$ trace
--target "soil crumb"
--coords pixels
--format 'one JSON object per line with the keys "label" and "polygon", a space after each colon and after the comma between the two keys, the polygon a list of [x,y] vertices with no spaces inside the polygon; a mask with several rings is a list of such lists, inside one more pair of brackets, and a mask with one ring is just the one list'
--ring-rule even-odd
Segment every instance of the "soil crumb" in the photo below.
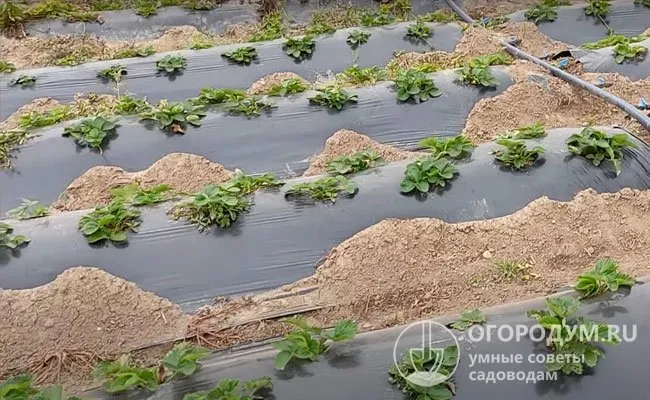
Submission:
{"label": "soil crumb", "polygon": [[0,377],[26,372],[34,373],[37,383],[61,383],[69,390],[77,389],[91,382],[89,375],[96,361],[159,342],[184,338],[187,330],[187,318],[178,306],[151,293],[141,290],[134,284],[95,268],[77,267],[66,270],[52,282],[34,289],[16,290],[0,290]]}
{"label": "soil crumb", "polygon": [[[620,109],[581,89],[573,86],[536,68],[526,71],[526,67],[529,63],[521,61],[516,64],[514,76],[517,82],[498,96],[480,100],[471,111],[465,127],[466,134],[477,143],[493,140],[495,136],[508,130],[538,122],[543,123],[547,129],[571,126],[582,126],[587,124],[620,126],[638,133],[647,140],[649,133],[639,124],[633,121]],[[650,78],[632,82],[626,77],[615,74],[585,74],[580,75],[582,79],[593,83],[600,76],[610,85],[606,90],[633,104],[637,104],[640,98],[650,93]]]}
{"label": "soil crumb", "polygon": [[[591,189],[579,193],[569,202],[552,201],[544,196],[512,215],[490,220],[451,224],[436,219],[424,218],[406,220],[388,219],[364,230],[332,249],[313,276],[250,298],[243,305],[241,300],[231,300],[236,307],[215,306],[204,308],[190,321],[191,333],[209,337],[218,331],[222,339],[226,333],[239,334],[243,331],[246,338],[262,339],[277,331],[281,325],[270,317],[323,308],[306,313],[315,325],[326,326],[341,318],[356,319],[363,330],[378,329],[415,320],[459,312],[464,309],[480,308],[547,295],[567,286],[601,258],[613,258],[619,263],[621,270],[634,276],[650,274],[650,257],[645,250],[650,240],[650,192],[625,189],[615,194],[598,194]],[[499,261],[515,261],[530,268],[525,274],[514,278],[503,278],[495,264]],[[228,345],[240,341],[234,335]]]}
{"label": "soil crumb", "polygon": [[248,95],[252,95],[263,94],[267,93],[271,88],[281,83],[286,80],[291,79],[297,79],[309,87],[312,85],[309,82],[297,74],[290,72],[279,72],[265,76],[253,83],[247,92]]}
{"label": "soil crumb", "polygon": [[172,153],[158,160],[147,169],[139,172],[128,172],[121,168],[112,166],[98,166],[92,168],[72,182],[52,205],[51,208],[58,211],[69,211],[87,209],[110,202],[111,198],[111,189],[136,182],[143,188],[149,188],[161,184],[167,184],[174,190],[180,192],[196,192],[209,183],[219,184],[225,182],[231,178],[233,174],[222,166],[201,156],[183,153]]}
{"label": "soil crumb", "polygon": [[325,174],[327,173],[326,164],[333,159],[340,156],[349,156],[357,152],[365,150],[373,150],[382,157],[385,162],[392,162],[412,158],[425,156],[428,153],[418,152],[411,152],[398,149],[394,147],[382,144],[371,139],[369,137],[350,130],[340,130],[326,140],[324,150],[310,159],[309,168],[304,172],[303,176],[311,176]]}

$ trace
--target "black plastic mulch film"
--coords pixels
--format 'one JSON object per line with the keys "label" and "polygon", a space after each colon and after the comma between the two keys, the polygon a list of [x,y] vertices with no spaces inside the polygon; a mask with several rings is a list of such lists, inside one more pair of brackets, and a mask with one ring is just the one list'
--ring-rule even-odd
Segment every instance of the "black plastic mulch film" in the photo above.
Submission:
{"label": "black plastic mulch film", "polygon": [[185,135],[172,135],[132,119],[121,120],[116,139],[111,141],[101,154],[87,149],[78,149],[73,140],[61,136],[63,130],[61,126],[46,130],[19,150],[12,161],[14,170],[0,170],[0,215],[19,204],[22,198],[33,198],[45,203],[53,202],[69,183],[93,166],[102,165],[118,166],[130,171],[142,170],[169,153],[182,152],[201,155],[230,169],[239,168],[248,173],[269,172],[287,175],[289,170],[300,173],[306,168],[306,159],[321,150],[325,141],[339,129],[350,129],[365,134],[382,143],[403,147],[414,147],[420,139],[432,135],[453,136],[462,131],[468,114],[479,99],[499,94],[511,84],[513,80],[499,67],[493,69],[500,83],[496,89],[486,91],[454,82],[454,71],[444,71],[430,75],[444,95],[419,104],[399,103],[391,82],[382,82],[374,86],[349,90],[359,95],[359,104],[350,105],[338,112],[310,104],[308,98],[312,93],[276,100],[278,107],[269,114],[249,119],[242,116],[231,116],[221,113],[210,113],[198,128],[189,128]]}
{"label": "black plastic mulch film", "polygon": [[[96,265],[110,273],[136,283],[139,287],[165,297],[189,310],[216,296],[240,294],[272,288],[312,275],[316,262],[333,247],[362,230],[386,218],[434,217],[449,222],[480,220],[503,216],[519,210],[535,199],[545,196],[559,200],[569,200],[580,190],[592,188],[598,192],[614,192],[624,188],[650,189],[650,147],[637,140],[638,149],[625,151],[621,175],[616,178],[605,162],[599,169],[583,158],[569,156],[564,140],[580,129],[558,129],[539,141],[546,150],[543,161],[526,173],[514,173],[497,165],[490,152],[494,144],[481,145],[475,150],[471,161],[459,165],[459,175],[443,193],[431,193],[425,200],[401,194],[399,190],[406,162],[390,164],[353,177],[360,190],[354,198],[340,198],[333,206],[286,200],[282,191],[256,192],[251,212],[243,215],[230,227],[201,235],[193,226],[180,222],[170,222],[166,212],[169,204],[143,210],[141,232],[129,236],[128,244],[119,248],[112,246],[90,247],[77,229],[79,218],[88,211],[73,212],[36,220],[11,222],[16,232],[31,237],[32,242],[15,254],[0,252],[0,286],[9,289],[31,288],[46,283],[71,266]],[[286,189],[301,180],[287,182]]]}
{"label": "black plastic mulch film", "polygon": [[[282,50],[283,40],[221,46],[203,50],[182,50],[170,53],[184,55],[187,59],[187,66],[181,73],[171,76],[158,73],[155,62],[165,54],[156,54],[150,57],[94,62],[74,67],[51,67],[34,70],[23,70],[0,76],[0,119],[4,120],[12,113],[35,98],[50,97],[62,102],[71,102],[78,92],[116,94],[115,84],[102,81],[97,75],[98,71],[116,64],[126,65],[128,71],[120,83],[120,92],[146,97],[151,103],[164,99],[178,101],[197,96],[201,88],[209,87],[246,89],[258,79],[275,72],[293,72],[313,82],[318,74],[339,73],[354,63],[362,67],[386,65],[397,50],[419,52],[433,49],[452,52],[462,35],[460,26],[456,24],[429,24],[432,28],[432,36],[427,43],[408,40],[406,36],[408,26],[413,23],[402,23],[385,27],[363,29],[372,33],[368,42],[359,47],[358,52],[354,52],[346,42],[348,34],[354,29],[340,30],[332,34],[315,38],[316,47],[311,58],[297,63]],[[250,45],[257,49],[258,59],[248,66],[236,65],[220,55],[224,52]],[[8,86],[8,82],[23,74],[33,75],[38,79],[33,87]]]}
{"label": "black plastic mulch film", "polygon": [[[524,372],[527,378],[545,374],[546,369],[541,362],[529,362],[528,356],[544,354],[543,346],[527,337],[505,341],[500,341],[494,328],[490,339],[475,340],[469,345],[466,333],[454,332],[460,343],[460,361],[453,377],[456,388],[455,400],[497,399],[516,400],[543,398],[549,400],[584,399],[605,400],[619,398],[629,400],[646,400],[650,386],[647,377],[650,372],[647,361],[650,356],[650,336],[642,334],[650,329],[650,321],[647,317],[647,305],[650,301],[650,289],[647,284],[634,286],[629,296],[604,296],[585,303],[579,313],[590,319],[627,329],[626,337],[632,338],[632,326],[636,326],[636,338],[616,346],[601,346],[605,352],[594,371],[581,376],[569,378],[558,372],[558,380],[506,380],[489,383],[473,379],[479,372],[490,373]],[[389,383],[387,371],[393,364],[393,348],[398,347],[398,357],[412,349],[420,349],[423,344],[422,330],[418,326],[410,328],[400,337],[407,325],[361,334],[350,342],[338,343],[316,363],[290,363],[283,372],[275,370],[273,361],[277,350],[262,346],[244,351],[218,353],[203,361],[201,369],[192,378],[163,385],[151,398],[180,400],[187,393],[211,389],[222,379],[231,378],[243,381],[263,376],[272,377],[273,389],[264,399],[291,400],[404,400],[409,398]],[[524,315],[530,309],[548,309],[543,298],[521,304],[514,304],[486,311],[487,323],[497,327],[508,326],[514,328],[523,325],[530,327],[534,323]],[[449,334],[432,324],[430,342],[432,347],[443,347],[455,344]],[[144,398],[142,392],[135,391],[115,397],[96,390],[84,394],[85,398],[127,400]],[[507,358],[521,356],[522,363],[477,363],[472,366],[470,357],[490,357],[494,355]],[[434,320],[441,323],[448,323],[449,319]]]}

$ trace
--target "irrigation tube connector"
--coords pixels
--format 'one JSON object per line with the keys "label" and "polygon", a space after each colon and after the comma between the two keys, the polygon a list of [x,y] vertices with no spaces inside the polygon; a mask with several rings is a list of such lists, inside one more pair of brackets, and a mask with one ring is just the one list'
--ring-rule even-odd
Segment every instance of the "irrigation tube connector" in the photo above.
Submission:
{"label": "irrigation tube connector", "polygon": [[[617,107],[635,119],[646,129],[650,131],[650,118],[634,106],[620,98],[600,88],[560,69],[519,49],[512,44],[506,41],[500,42],[507,52],[516,57],[527,60],[544,68],[550,71],[552,75],[556,76],[575,86],[579,87],[596,96]],[[458,5],[452,0],[445,0],[448,6],[463,20],[468,23],[476,22]]]}

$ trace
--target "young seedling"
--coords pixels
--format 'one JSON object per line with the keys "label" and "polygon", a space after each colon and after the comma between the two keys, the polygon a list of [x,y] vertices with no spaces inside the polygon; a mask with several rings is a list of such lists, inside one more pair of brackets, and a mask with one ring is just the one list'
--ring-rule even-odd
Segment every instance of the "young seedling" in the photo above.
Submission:
{"label": "young seedling", "polygon": [[282,371],[292,358],[312,361],[316,361],[320,355],[328,351],[334,343],[353,339],[357,332],[357,324],[351,320],[344,320],[340,322],[332,329],[326,330],[319,328],[310,326],[304,318],[296,316],[284,319],[282,322],[293,326],[294,330],[286,335],[284,339],[272,344],[274,348],[280,351],[276,356],[275,361],[275,368]]}
{"label": "young seedling", "polygon": [[372,33],[358,30],[350,32],[346,40],[347,44],[354,50],[358,49],[362,45],[368,42],[368,41]]}
{"label": "young seedling", "polygon": [[141,113],[140,116],[143,120],[152,120],[157,122],[160,129],[166,129],[174,133],[183,134],[186,132],[186,124],[197,126],[201,125],[200,121],[206,114],[202,105],[195,105],[188,102],[179,102],[169,103],[165,100],[161,100],[157,107],[145,112]]}
{"label": "young seedling", "polygon": [[326,168],[328,173],[334,175],[342,175],[359,172],[375,166],[377,162],[381,162],[382,157],[373,150],[364,150],[355,153],[349,156],[339,156],[326,163]]}
{"label": "young seedling", "polygon": [[541,138],[546,136],[545,126],[537,121],[536,123],[529,125],[517,128],[511,131],[507,131],[504,133],[497,136],[497,139],[512,139],[519,140]]}
{"label": "young seedling", "polygon": [[279,11],[275,11],[268,14],[263,17],[260,30],[252,34],[247,41],[254,42],[265,41],[277,39],[283,36],[284,32],[283,22],[282,15]]}
{"label": "young seedling", "polygon": [[607,15],[611,10],[611,5],[610,1],[606,0],[588,0],[584,10],[586,15],[591,16],[603,17]]}
{"label": "young seedling", "polygon": [[179,72],[186,68],[187,64],[186,59],[179,55],[168,55],[155,62],[158,72],[165,72],[168,74],[174,74]]}
{"label": "young seedling", "polygon": [[111,66],[108,68],[98,71],[97,76],[107,81],[119,82],[121,79],[121,77],[127,74],[127,70],[126,66],[120,64],[116,64]]}
{"label": "young seedling", "polygon": [[620,286],[626,286],[630,287],[635,284],[635,279],[628,275],[624,274],[618,272],[618,266],[615,260],[609,259],[599,259],[596,263],[594,267],[588,272],[579,276],[574,289],[581,294],[581,299],[598,296],[608,291],[617,292]]}
{"label": "young seedling", "polygon": [[348,103],[358,103],[358,95],[352,94],[341,88],[336,86],[329,86],[317,90],[319,93],[314,96],[309,98],[310,103],[312,103],[333,109],[340,110]]}
{"label": "young seedling", "polygon": [[592,342],[615,345],[620,343],[620,339],[617,333],[608,325],[593,321],[583,317],[572,317],[582,307],[579,301],[572,297],[546,298],[549,310],[529,310],[526,315],[531,318],[548,331],[546,344],[555,355],[561,355],[562,357],[557,357],[551,362],[547,362],[546,366],[549,371],[560,371],[567,375],[583,375],[585,366],[592,368],[596,366],[599,358],[603,356],[604,352]]}
{"label": "young seedling", "polygon": [[200,35],[197,35],[192,37],[192,42],[190,46],[190,49],[194,50],[198,50],[207,49],[213,47],[214,45],[211,40],[202,38]]}
{"label": "young seedling", "polygon": [[121,202],[114,200],[104,207],[99,207],[90,213],[81,217],[79,224],[79,228],[90,244],[106,240],[114,242],[123,242],[127,240],[126,232],[130,231],[135,232],[140,223],[140,212],[135,210],[130,210]]}
{"label": "young seedling", "polygon": [[16,68],[14,64],[5,60],[0,60],[0,73],[11,73],[16,71]]}
{"label": "young seedling", "polygon": [[184,396],[182,400],[216,400],[220,399],[237,400],[246,400],[263,399],[257,396],[258,392],[262,390],[268,390],[272,389],[272,382],[270,377],[260,377],[243,382],[233,379],[222,379],[213,389],[204,391],[189,393]]}
{"label": "young seedling", "polygon": [[440,97],[443,92],[436,87],[433,80],[429,78],[422,72],[412,69],[408,70],[401,70],[399,71],[395,81],[395,87],[397,91],[397,96],[399,101],[404,102],[411,100],[417,103],[426,101],[430,98]]}
{"label": "young seedling", "polygon": [[156,367],[148,368],[140,368],[133,365],[129,362],[128,355],[124,355],[119,360],[108,362],[101,362],[96,368],[93,375],[104,382],[102,388],[109,393],[119,393],[131,389],[144,389],[150,391],[154,391],[158,389],[159,383],[162,383],[162,377],[159,376]]}
{"label": "young seedling", "polygon": [[394,23],[396,19],[394,16],[386,12],[371,12],[367,11],[362,14],[360,21],[362,26],[369,27],[374,27],[386,25]]}
{"label": "young seedling", "polygon": [[166,380],[170,380],[179,377],[187,377],[192,375],[198,370],[199,366],[198,361],[203,358],[204,358],[211,352],[205,348],[197,347],[187,342],[183,342],[174,346],[173,349],[168,352],[161,361],[161,364],[170,375]]}
{"label": "young seedling", "polygon": [[203,88],[200,90],[200,94],[196,102],[197,104],[211,105],[222,104],[222,103],[239,101],[245,98],[246,94],[243,90],[235,89],[213,88]]}
{"label": "young seedling", "polygon": [[5,168],[11,168],[11,152],[35,136],[23,130],[10,130],[12,131],[7,131],[0,134],[0,169]]}
{"label": "young seedling", "polygon": [[497,281],[508,282],[514,279],[519,278],[524,281],[527,281],[538,277],[537,274],[530,272],[532,265],[524,261],[516,260],[501,260],[493,262],[496,268],[498,273]]}
{"label": "young seedling", "polygon": [[407,29],[407,37],[418,41],[422,41],[426,42],[429,37],[431,36],[432,32],[430,27],[425,24],[422,20],[418,19],[415,24],[410,25]]}
{"label": "young seedling", "polygon": [[150,17],[151,15],[155,15],[157,12],[158,5],[156,2],[143,0],[135,1],[134,8],[137,14],[146,18]]}
{"label": "young seedling", "polygon": [[532,20],[536,24],[542,22],[551,21],[555,21],[558,15],[557,11],[557,7],[541,3],[536,5],[530,9],[526,11],[524,15],[527,20]]}
{"label": "young seedling", "polygon": [[416,191],[423,193],[428,193],[431,187],[438,187],[443,188],[453,179],[457,173],[457,169],[450,161],[445,158],[427,157],[408,164],[404,173],[405,177],[400,184],[400,191],[403,193],[410,193]]}
{"label": "young seedling", "polygon": [[435,11],[427,13],[418,17],[424,22],[447,23],[458,21],[459,17],[452,11],[440,10]]}
{"label": "young seedling", "polygon": [[102,147],[113,135],[114,137],[117,125],[114,121],[106,119],[100,116],[96,116],[81,120],[81,121],[70,125],[64,128],[64,132],[62,136],[66,137],[71,136],[78,146],[87,146],[97,151],[101,154],[103,152]]}
{"label": "young seedling", "polygon": [[479,61],[476,63],[484,66],[501,65],[508,65],[512,64],[513,58],[503,51],[498,52],[486,55],[475,57],[475,60]]}
{"label": "young seedling", "polygon": [[452,379],[452,374],[458,362],[459,352],[457,345],[453,345],[442,348],[424,347],[420,349],[410,349],[408,353],[404,355],[399,365],[392,365],[388,371],[390,383],[395,385],[410,397],[419,400],[449,400],[454,396],[456,389]]}
{"label": "young seedling", "polygon": [[222,52],[221,56],[227,58],[233,62],[239,64],[250,64],[253,60],[257,58],[257,53],[255,48],[248,46],[242,47],[232,51],[223,53]]}
{"label": "young seedling", "polygon": [[636,36],[632,36],[628,37],[623,35],[611,34],[602,39],[595,42],[584,43],[581,47],[592,50],[615,46],[619,44],[628,44],[637,43],[647,39],[647,37],[642,35]]}
{"label": "young seedling", "polygon": [[225,110],[234,115],[243,115],[250,118],[251,117],[259,116],[262,111],[269,112],[275,107],[274,103],[269,100],[266,96],[261,96],[253,95],[255,96],[250,96],[239,99],[228,101],[223,106]]}
{"label": "young seedling", "polygon": [[7,248],[11,250],[14,250],[21,246],[30,242],[29,238],[23,235],[12,235],[13,228],[9,225],[0,221],[0,248]]}
{"label": "young seedling", "polygon": [[152,46],[145,46],[147,47],[128,48],[120,51],[116,53],[113,57],[115,59],[129,58],[136,57],[147,57],[156,53]]}
{"label": "young seedling", "polygon": [[285,192],[285,197],[298,196],[309,196],[312,200],[327,201],[335,203],[339,193],[343,193],[350,197],[354,196],[358,190],[357,184],[341,175],[334,177],[326,177],[307,183],[300,183],[295,185]]}
{"label": "young seedling", "polygon": [[299,79],[295,78],[289,78],[284,80],[280,84],[275,85],[268,90],[267,94],[271,96],[281,96],[283,97],[303,92],[307,90],[309,86]]}
{"label": "young seedling", "polygon": [[625,62],[630,62],[640,60],[644,58],[647,52],[647,48],[643,46],[639,45],[633,45],[625,43],[620,43],[615,46],[614,51],[614,56],[616,63],[621,64]]}
{"label": "young seedling", "polygon": [[146,99],[139,99],[129,96],[120,96],[117,103],[116,108],[117,113],[123,115],[134,115],[144,113],[151,111],[151,105],[147,103]]}
{"label": "young seedling", "polygon": [[326,16],[321,12],[318,11],[313,13],[311,21],[304,32],[309,35],[315,35],[335,33],[336,29],[329,22]]}
{"label": "young seedling", "polygon": [[462,83],[485,87],[496,87],[499,82],[493,75],[489,67],[490,59],[477,57],[471,60],[465,65],[463,67],[456,71],[458,81]]}
{"label": "young seedling", "polygon": [[615,134],[609,136],[604,132],[592,127],[585,127],[580,133],[571,135],[566,141],[569,151],[574,154],[582,156],[591,161],[594,166],[598,166],[605,160],[611,161],[615,168],[616,176],[620,175],[621,171],[621,161],[623,154],[623,149],[628,148],[637,148],[636,144],[629,140],[628,134],[622,133]]}
{"label": "young seedling", "polygon": [[64,105],[62,106],[58,106],[49,111],[45,111],[41,113],[34,111],[21,115],[19,119],[19,126],[25,129],[43,127],[53,125],[70,118],[72,114],[69,106]]}
{"label": "young seedling", "polygon": [[151,205],[169,200],[169,192],[172,188],[168,185],[164,184],[160,184],[148,189],[141,188],[138,183],[133,183],[131,184],[111,189],[111,195],[112,199],[127,205],[142,206]]}
{"label": "young seedling", "polygon": [[387,74],[385,70],[377,66],[362,68],[355,64],[347,68],[341,73],[337,75],[337,80],[341,81],[345,84],[355,85],[356,86],[373,85],[377,82],[387,79]]}
{"label": "young seedling", "polygon": [[287,39],[283,45],[283,49],[286,54],[298,61],[300,61],[311,56],[315,48],[315,43],[312,37],[308,35],[301,38],[294,37]]}
{"label": "young seedling", "polygon": [[424,148],[432,153],[432,157],[436,159],[444,158],[459,159],[470,157],[476,145],[468,138],[463,134],[449,138],[438,138],[434,136],[424,139],[419,142],[419,146]]}
{"label": "young seedling", "polygon": [[529,150],[524,141],[509,139],[498,139],[494,142],[505,149],[497,149],[492,152],[497,160],[503,164],[515,170],[523,170],[533,165],[540,155],[545,152],[544,148],[540,146],[535,146]]}
{"label": "young seedling", "polygon": [[23,87],[24,88],[29,87],[33,87],[35,84],[37,78],[35,76],[31,75],[21,75],[20,77],[9,82],[8,86],[15,86],[19,85]]}
{"label": "young seedling", "polygon": [[461,331],[465,331],[473,325],[477,324],[484,324],[486,321],[486,319],[479,309],[475,309],[471,310],[467,310],[462,312],[459,320],[449,325],[451,328],[457,330]]}
{"label": "young seedling", "polygon": [[217,185],[209,184],[196,194],[191,202],[185,203],[178,205],[172,209],[173,215],[177,217],[183,217],[195,224],[200,231],[204,231],[215,225],[221,228],[225,228],[229,226],[237,219],[239,215],[247,211],[251,205],[250,201],[243,197],[241,189],[231,183]]}
{"label": "young seedling", "polygon": [[48,209],[36,200],[22,199],[21,205],[17,207],[10,210],[6,213],[8,217],[19,220],[24,220],[43,217],[48,215],[49,213]]}
{"label": "young seedling", "polygon": [[266,173],[258,175],[249,175],[245,174],[240,170],[236,168],[233,178],[228,181],[228,184],[239,189],[242,195],[247,195],[252,193],[259,189],[276,187],[284,185],[284,182],[278,181],[273,175]]}

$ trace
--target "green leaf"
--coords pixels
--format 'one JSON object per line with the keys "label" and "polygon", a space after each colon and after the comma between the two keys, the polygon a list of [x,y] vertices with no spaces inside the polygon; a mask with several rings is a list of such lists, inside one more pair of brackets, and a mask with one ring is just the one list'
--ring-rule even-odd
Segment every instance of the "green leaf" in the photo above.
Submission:
{"label": "green leaf", "polygon": [[416,371],[405,378],[410,383],[417,386],[425,388],[429,388],[437,385],[448,380],[448,376],[437,372],[421,371]]}
{"label": "green leaf", "polygon": [[279,370],[284,370],[285,367],[293,356],[293,353],[286,351],[283,350],[278,353],[275,358],[275,368]]}
{"label": "green leaf", "polygon": [[349,320],[344,320],[337,324],[332,332],[327,332],[327,335],[324,336],[335,342],[347,340],[352,339],[356,335],[357,331],[357,325],[355,321]]}

